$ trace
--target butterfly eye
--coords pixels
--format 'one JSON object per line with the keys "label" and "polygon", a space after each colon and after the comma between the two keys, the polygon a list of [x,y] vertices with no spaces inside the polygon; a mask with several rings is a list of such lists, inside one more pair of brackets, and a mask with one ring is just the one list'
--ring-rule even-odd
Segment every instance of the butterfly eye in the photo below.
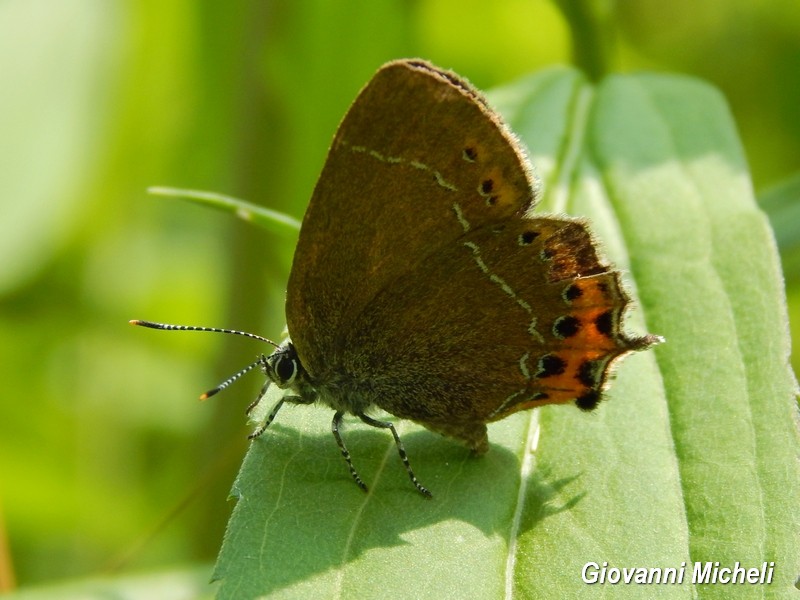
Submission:
{"label": "butterfly eye", "polygon": [[276,373],[282,382],[288,384],[292,382],[297,374],[297,365],[294,359],[285,357],[280,360],[276,366]]}
{"label": "butterfly eye", "polygon": [[297,374],[300,369],[300,362],[294,349],[294,345],[288,344],[280,347],[267,358],[264,367],[268,377],[280,388],[286,388],[292,385],[297,377]]}

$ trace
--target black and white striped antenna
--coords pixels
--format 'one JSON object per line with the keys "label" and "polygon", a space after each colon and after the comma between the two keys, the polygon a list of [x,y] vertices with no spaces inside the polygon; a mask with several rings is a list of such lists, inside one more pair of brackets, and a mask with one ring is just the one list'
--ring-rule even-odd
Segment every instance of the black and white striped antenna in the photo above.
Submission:
{"label": "black and white striped antenna", "polygon": [[[130,324],[154,329],[172,331],[195,331],[221,333],[243,336],[270,344],[276,348],[280,345],[265,337],[244,331],[221,328],[168,324],[142,320],[134,319],[129,321]],[[265,365],[266,359],[262,354],[256,361],[236,373],[214,388],[204,393],[200,397],[201,401],[207,399],[228,387],[247,373],[259,366]]]}

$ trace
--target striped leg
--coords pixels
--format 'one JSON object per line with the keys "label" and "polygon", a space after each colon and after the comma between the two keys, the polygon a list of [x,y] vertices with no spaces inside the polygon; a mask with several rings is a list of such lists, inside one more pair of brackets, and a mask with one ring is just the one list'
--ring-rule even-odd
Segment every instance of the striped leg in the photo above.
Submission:
{"label": "striped leg", "polygon": [[[248,434],[248,439],[252,440],[262,435],[274,419],[277,413],[283,405],[285,398],[282,398],[274,405],[268,416],[264,422],[254,431],[249,435]],[[250,409],[248,409],[249,414]]]}
{"label": "striped leg", "polygon": [[380,421],[373,419],[362,413],[357,415],[363,422],[371,426],[379,428],[389,429],[393,435],[399,455],[407,471],[411,481],[418,491],[428,498],[432,497],[432,493],[418,481],[410,465],[407,454],[392,422]]}
{"label": "striped leg", "polygon": [[332,432],[341,451],[343,457],[347,463],[351,474],[356,483],[363,491],[367,492],[368,488],[358,474],[352,463],[350,455],[344,443],[339,431],[344,413],[341,411],[337,411],[334,415],[331,426]]}

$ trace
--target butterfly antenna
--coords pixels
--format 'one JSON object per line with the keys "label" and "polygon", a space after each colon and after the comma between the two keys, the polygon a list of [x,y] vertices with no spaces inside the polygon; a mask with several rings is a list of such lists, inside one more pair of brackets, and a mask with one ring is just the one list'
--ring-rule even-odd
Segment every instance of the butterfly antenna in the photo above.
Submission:
{"label": "butterfly antenna", "polygon": [[149,321],[133,319],[129,321],[130,324],[154,329],[174,331],[197,331],[223,333],[242,336],[268,343],[277,348],[280,345],[273,341],[260,335],[242,331],[228,329],[196,326],[178,325],[159,323]]}
{"label": "butterfly antenna", "polygon": [[[242,331],[220,328],[167,324],[135,319],[129,321],[130,324],[159,330],[178,331],[197,331],[223,333],[242,336],[268,343],[277,348],[279,345],[273,341],[260,335]],[[228,387],[247,373],[265,362],[264,356],[262,356],[254,362],[233,375],[214,388],[201,395],[199,399],[204,400],[213,396]]]}
{"label": "butterfly antenna", "polygon": [[201,401],[207,399],[228,387],[244,375],[256,367],[263,363],[264,359],[261,356],[258,360],[244,368],[230,377],[214,388],[206,392],[200,396]]}

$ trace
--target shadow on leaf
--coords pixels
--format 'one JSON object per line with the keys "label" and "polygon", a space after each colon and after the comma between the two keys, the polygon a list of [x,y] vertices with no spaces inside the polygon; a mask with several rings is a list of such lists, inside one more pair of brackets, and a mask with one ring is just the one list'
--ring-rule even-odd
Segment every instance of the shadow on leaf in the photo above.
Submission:
{"label": "shadow on leaf", "polygon": [[[486,455],[475,459],[463,446],[420,428],[401,435],[412,465],[421,482],[433,491],[433,500],[424,499],[411,484],[389,433],[364,429],[350,422],[343,435],[356,468],[371,490],[366,494],[355,485],[332,437],[321,433],[312,435],[279,424],[253,443],[233,491],[237,501],[214,577],[226,585],[250,587],[246,595],[262,595],[318,577],[355,577],[359,559],[375,550],[414,545],[414,561],[440,561],[447,552],[475,551],[476,546],[493,546],[505,553],[513,527],[522,483],[520,458],[506,446],[495,442]],[[550,481],[546,473],[535,469],[526,482],[523,517],[517,520],[518,534],[535,526],[540,521],[581,501],[581,492],[563,503],[563,488],[579,477]],[[417,532],[440,527],[436,545],[415,543]],[[562,498],[562,504],[554,504],[557,496]]]}

